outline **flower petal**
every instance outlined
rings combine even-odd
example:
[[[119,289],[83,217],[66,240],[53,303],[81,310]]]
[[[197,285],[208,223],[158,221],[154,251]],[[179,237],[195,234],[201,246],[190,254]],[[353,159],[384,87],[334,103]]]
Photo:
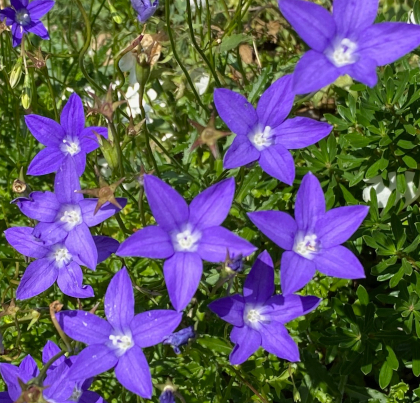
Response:
[[[8,26],[12,26],[10,25],[14,24],[16,13],[14,9],[7,7],[9,8],[5,8],[0,11],[0,20],[3,21],[6,17],[6,25]]]
[[[229,359],[232,365],[239,365],[246,361],[249,357],[257,351],[261,345],[261,336],[259,332],[250,327],[246,325],[242,327],[234,327],[231,333],[230,337],[236,344],[230,355]]]
[[[61,242],[68,236],[68,232],[64,229],[62,221],[57,221],[50,223],[45,223],[41,222],[35,226],[33,234],[36,238],[40,238],[46,245],[50,245],[55,244]]]
[[[208,306],[208,308],[225,321],[235,326],[243,326],[244,324],[243,316],[244,316],[245,303],[245,299],[240,295],[234,295],[232,296],[226,297],[218,299],[212,302]]]
[[[26,26],[26,30],[40,37],[45,40],[49,40],[49,34],[45,26],[44,25],[41,21],[32,21],[32,22],[27,28]]]
[[[260,155],[260,151],[258,151],[248,138],[247,136],[243,136],[237,135],[233,141],[231,145],[227,151],[224,157],[223,164],[224,169],[231,169],[243,166],[255,161],[259,159]]]
[[[326,123],[317,121],[313,119],[302,117],[297,117],[292,119],[288,119],[274,130],[272,132],[275,137],[276,144],[280,144],[287,149],[299,149],[307,147],[314,144],[327,136],[332,130],[334,127]]]
[[[347,279],[354,279],[365,278],[365,275],[363,267],[357,257],[348,249],[343,246],[336,246],[326,249],[315,255],[313,261],[316,265],[316,269],[322,273],[330,276]]]
[[[43,349],[42,354],[42,363],[45,364],[56,355],[61,352],[61,350],[53,341],[49,340],[48,340]],[[66,358],[63,356],[59,358],[54,362],[54,365],[58,365],[65,361]]]
[[[257,123],[258,121],[258,117],[254,108],[246,99],[243,95],[224,88],[219,88],[214,90],[214,100],[216,108],[221,118],[232,132],[240,136],[245,136],[249,134]]]
[[[65,158],[64,154],[62,152],[59,148],[51,147],[47,147],[40,151],[33,159],[30,164],[28,168],[27,174],[33,176],[38,176],[47,174],[58,171]]]
[[[97,249],[98,253],[98,264],[106,260],[111,254],[116,253],[120,245],[118,241],[110,237],[104,236],[93,236],[93,239]]]
[[[12,43],[13,47],[16,47],[20,45],[22,40],[23,35],[25,32],[24,28],[19,24],[15,23],[14,22],[11,29],[12,33]]]
[[[165,261],[164,266],[164,275],[171,303],[178,312],[182,311],[188,304],[197,290],[202,274],[202,261],[198,253],[186,252],[188,253],[177,252],[172,257]]]
[[[292,186],[295,176],[295,166],[293,158],[291,154],[283,145],[279,144],[275,144],[261,151],[261,155],[259,161],[261,168],[267,173],[271,176],[291,186]]]
[[[258,103],[257,109],[257,113],[261,127],[264,128],[267,126],[271,127],[272,129],[278,126],[286,119],[292,108],[295,96],[292,90],[293,82],[293,75],[286,75],[277,80],[263,93]]]
[[[30,16],[32,20],[38,20],[40,19],[51,10],[55,3],[53,0],[33,0],[32,2],[28,4],[27,9],[29,12]]]
[[[336,32],[336,25],[332,16],[325,8],[316,4],[307,1],[295,0],[279,0],[279,6],[281,11],[284,16],[303,40],[312,48],[317,51],[322,52],[326,49]]]
[[[81,149],[87,154],[97,149],[100,145],[98,139],[95,134],[96,133],[105,138],[108,138],[108,129],[105,127],[100,127],[92,126],[87,128],[83,129],[79,136]]]
[[[187,222],[189,215],[188,205],[178,192],[157,177],[150,175],[144,175],[144,185],[145,191],[150,208],[159,226],[166,231],[181,230],[181,226]]]
[[[168,233],[158,226],[149,226],[137,231],[122,243],[117,252],[117,256],[123,256],[144,257],[156,259],[165,259],[171,257],[174,253],[173,245],[170,237]]]
[[[292,250],[294,243],[294,238],[297,230],[297,226],[295,220],[289,214],[278,211],[256,211],[258,212],[248,213],[248,217],[261,232],[283,249],[288,250]]]
[[[315,274],[316,268],[314,261],[307,259],[292,251],[287,251],[282,254],[280,269],[281,285],[283,295],[293,294],[295,292],[299,290],[309,282]]]
[[[148,363],[144,354],[140,347],[135,345],[119,358],[119,362],[115,369],[115,374],[119,382],[128,390],[147,399],[151,399],[153,386],[152,385],[152,380]]]
[[[69,232],[65,242],[66,247],[73,256],[77,256],[80,261],[87,267],[92,270],[96,269],[98,258],[98,252],[96,247],[92,236],[86,224],[82,223]]]
[[[97,198],[82,199],[79,204],[81,208],[83,216],[83,221],[90,227],[98,225],[118,212],[121,211],[118,207],[111,203],[107,202],[99,209],[94,216],[94,212],[98,202]],[[127,203],[127,198],[116,198],[117,202],[124,208]]]
[[[50,248],[44,246],[43,242],[37,238],[33,237],[33,228],[29,227],[12,227],[4,231],[5,236],[10,245],[14,247],[18,252],[25,256],[36,258],[43,258],[50,252]]]
[[[51,192],[45,191],[47,192],[32,192],[29,196],[29,198],[18,198],[11,202],[18,206],[22,212],[24,214],[31,219],[43,222],[52,222],[56,217],[62,205],[59,203],[55,194]]]
[[[29,130],[34,137],[41,143],[46,146],[59,147],[62,142],[63,138],[65,137],[65,133],[61,126],[55,121],[51,119],[41,116],[32,114],[25,116],[25,122]]]
[[[370,207],[366,206],[346,206],[344,207],[339,207],[328,211],[321,217],[318,220],[315,227],[315,232],[321,242],[321,248],[328,248],[342,244],[352,236],[360,226],[368,213]]]
[[[123,331],[127,330],[134,316],[134,295],[132,283],[126,268],[124,267],[119,271],[117,272],[111,280],[105,295],[105,312],[108,322],[116,329]]]
[[[61,114],[60,121],[61,125],[64,129],[67,135],[70,136],[79,137],[84,128],[85,124],[85,119],[82,100],[76,93],[73,93],[64,107]]]
[[[180,323],[182,319],[182,314],[171,310],[152,310],[136,315],[131,322],[130,326],[135,344],[142,348],[150,347],[160,343],[168,336],[173,333]]]
[[[376,72],[377,63],[371,58],[364,55],[359,61],[353,64],[346,67],[350,76],[354,79],[368,86],[373,87],[377,84],[378,79],[377,70]]]
[[[85,170],[86,166],[86,154],[82,151],[77,154],[71,157],[73,160],[76,171],[79,177],[82,176]]]
[[[261,333],[262,341],[262,347],[267,351],[272,354],[273,354],[282,359],[285,359],[292,362],[296,362],[300,361],[299,349],[296,343],[288,333],[287,329],[283,325],[272,322],[271,324],[261,323],[262,329]]]
[[[247,256],[254,252],[257,249],[251,243],[235,234],[223,227],[216,226],[214,227],[209,227],[202,231],[202,236],[200,240],[197,252],[203,260],[216,263],[219,262],[224,262],[228,250],[230,255],[236,256],[240,255]]]
[[[15,401],[10,399],[12,398],[9,397],[9,392],[0,392],[0,403],[12,403]]]
[[[94,392],[86,390],[84,390],[82,395],[80,398],[78,403],[106,403],[101,396]]]
[[[0,373],[3,379],[6,384],[8,389],[8,393],[11,399],[11,402],[15,402],[20,397],[21,393],[21,389],[18,382],[18,377],[20,377],[19,369],[15,366],[7,363],[2,363],[0,366]]]
[[[58,201],[63,204],[77,204],[83,199],[83,195],[75,191],[81,189],[79,179],[73,159],[68,155],[58,170],[55,178],[54,187],[55,193]]]
[[[89,298],[94,296],[94,293],[92,287],[88,285],[83,285],[83,274],[81,268],[76,262],[72,262],[65,267],[61,268],[58,273],[57,284],[62,292],[67,295],[76,298]]]
[[[234,178],[228,178],[208,188],[194,198],[189,207],[190,214],[189,223],[200,229],[204,229],[209,227],[221,225],[228,215],[233,199],[235,191],[235,182]]]

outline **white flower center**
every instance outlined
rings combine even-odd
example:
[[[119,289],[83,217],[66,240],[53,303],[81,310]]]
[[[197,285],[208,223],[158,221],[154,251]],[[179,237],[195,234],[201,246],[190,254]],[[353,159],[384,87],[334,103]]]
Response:
[[[295,238],[295,243],[293,249],[293,251],[306,258],[312,259],[314,254],[320,251],[320,244],[315,234],[310,234],[303,236],[299,233]]]
[[[63,139],[62,144],[60,144],[60,148],[63,153],[72,155],[73,156],[77,154],[81,151],[79,140],[76,138],[73,138],[67,137]]]
[[[174,248],[176,252],[195,252],[198,247],[198,241],[200,240],[201,236],[200,232],[196,231],[191,231],[191,228],[186,228],[184,231],[174,234],[172,238]]]
[[[62,267],[68,265],[72,259],[72,256],[68,250],[64,245],[55,245],[51,253],[50,257],[56,261],[58,267]]]
[[[59,220],[64,223],[64,228],[66,231],[70,231],[74,228],[79,225],[83,222],[81,210],[79,206],[77,205],[65,205],[59,214]]]
[[[252,304],[248,304],[245,308],[243,317],[245,324],[253,328],[258,329],[261,322],[262,323],[269,323],[269,321],[267,317],[262,313],[262,306],[256,306]]]
[[[261,316],[257,310],[253,309],[252,309],[248,311],[247,316],[247,320],[250,322],[255,323],[260,321],[261,320]]]
[[[131,335],[126,334],[124,335],[110,335],[109,338],[111,340],[111,344],[114,349],[117,350],[117,355],[120,356],[124,354],[127,350],[131,349],[134,345],[133,339],[132,339]]]
[[[75,402],[79,402],[80,399],[83,393],[83,391],[76,386],[73,391],[73,392],[71,396],[68,400],[69,401]]]
[[[272,145],[273,144],[273,140],[271,132],[271,127],[267,126],[262,130],[258,125],[256,129],[248,136],[252,144],[260,151]]]
[[[354,63],[359,59],[356,52],[358,47],[356,43],[347,38],[343,38],[339,43],[337,43],[327,55],[331,62],[337,67],[342,67]]]
[[[31,21],[30,15],[26,9],[22,9],[18,11],[17,11],[15,15],[15,19],[17,23],[24,26],[30,23]]]

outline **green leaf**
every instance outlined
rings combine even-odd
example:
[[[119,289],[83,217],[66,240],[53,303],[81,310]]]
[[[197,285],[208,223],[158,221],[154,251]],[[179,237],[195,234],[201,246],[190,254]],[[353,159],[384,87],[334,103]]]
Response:
[[[364,286],[363,285],[359,285],[357,290],[357,294],[360,302],[361,304],[366,306],[369,302],[369,296]]]
[[[417,163],[415,159],[407,155],[406,155],[403,157],[402,158],[404,162],[407,166],[408,167],[413,169],[417,169]]]
[[[234,49],[240,44],[244,42],[252,42],[252,40],[248,35],[242,34],[235,34],[225,38],[220,45],[220,52],[227,52],[233,49]]]
[[[413,344],[412,349],[413,354],[412,365],[412,369],[413,373],[416,377],[420,377],[420,341],[416,340]]]
[[[379,384],[382,389],[385,389],[389,384],[392,378],[393,373],[393,369],[391,367],[388,363],[388,361],[385,361],[382,366],[380,371],[379,378]]]
[[[197,341],[200,345],[209,349],[212,351],[227,355],[228,353],[229,355],[232,349],[232,346],[223,340],[219,338],[214,337],[207,335],[205,335],[197,340]]]

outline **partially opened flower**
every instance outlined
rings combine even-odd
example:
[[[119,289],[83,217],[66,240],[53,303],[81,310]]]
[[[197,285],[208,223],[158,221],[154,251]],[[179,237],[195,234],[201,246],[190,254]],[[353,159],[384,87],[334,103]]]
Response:
[[[47,290],[56,280],[60,290],[65,294],[77,298],[88,298],[94,295],[92,287],[83,285],[83,274],[80,265],[84,264],[79,258],[77,254],[73,256],[66,245],[66,240],[52,245],[45,245],[40,238],[36,238],[33,234],[33,228],[27,227],[15,227],[7,229],[4,233],[7,240],[17,251],[25,256],[38,259],[29,264],[21,280],[16,292],[16,297],[21,300],[31,298]],[[98,253],[98,263],[104,260],[118,249],[119,243],[111,238],[99,236],[101,237],[93,237]]]
[[[78,356],[68,373],[69,380],[77,380],[89,378],[109,370],[115,367],[115,374],[118,380],[126,389],[143,397],[150,399],[152,395],[152,381],[149,367],[142,349],[153,346],[162,342],[164,337],[172,333],[181,322],[182,314],[169,310],[154,310],[134,315],[134,295],[131,281],[126,269],[124,268],[114,276],[109,285],[105,297],[105,312],[107,320],[102,319],[91,313],[78,310],[74,311],[63,311],[56,315],[64,332],[72,338],[88,345]]]
[[[166,386],[163,391],[159,398],[159,403],[175,403],[175,397],[174,393],[175,391],[173,387],[171,386]]]
[[[11,27],[13,42],[13,47],[20,45],[23,35],[31,32],[45,40],[49,40],[49,35],[47,30],[40,19],[51,10],[55,3],[53,0],[34,0],[30,4],[28,0],[11,0],[12,8],[8,7],[0,11],[0,20],[6,19],[6,24]]]
[[[189,326],[189,327],[182,329],[179,331],[169,335],[165,337],[162,343],[165,345],[171,345],[173,349],[176,354],[180,354],[181,352],[180,347],[188,344],[189,340],[194,338],[195,334],[194,330],[192,326]]]
[[[299,351],[295,342],[288,333],[284,324],[315,309],[320,304],[320,299],[313,296],[283,295],[275,295],[273,262],[268,252],[264,251],[258,257],[246,279],[244,286],[243,295],[235,295],[219,299],[209,304],[209,308],[221,318],[234,326],[229,338],[236,345],[230,355],[230,362],[234,365],[238,365],[244,362],[262,346],[266,351],[279,357],[294,362],[299,360]]]
[[[138,15],[138,20],[142,23],[146,22],[156,11],[159,5],[159,0],[131,0],[132,5],[134,9]]]
[[[32,192],[29,198],[19,198],[14,201],[26,216],[40,222],[34,227],[33,235],[47,245],[54,245],[62,242],[74,260],[79,259],[80,263],[93,270],[95,269],[98,261],[98,251],[93,238],[88,227],[97,225],[113,215],[120,209],[108,202],[101,207],[95,216],[94,213],[98,200],[94,198],[84,199],[83,195],[74,191],[80,190],[79,179],[74,167],[74,161],[70,160],[60,167],[55,178],[55,193],[47,192]],[[117,198],[120,205],[124,207],[127,199]]]
[[[261,232],[286,251],[282,254],[280,275],[283,294],[292,294],[307,284],[315,274],[316,270],[327,275],[347,279],[365,278],[364,269],[355,254],[341,244],[348,240],[359,227],[370,209],[366,206],[353,206],[339,207],[326,212],[325,200],[321,185],[316,177],[310,171],[303,179],[296,198],[295,211],[295,220],[287,213],[276,211],[260,211],[247,214]]]
[[[85,169],[86,163],[86,155],[100,147],[95,133],[108,138],[108,129],[105,127],[91,127],[85,128],[85,118],[82,101],[78,95],[74,93],[70,97],[61,114],[60,120],[60,124],[53,120],[39,115],[29,115],[25,116],[25,121],[30,131],[36,139],[46,147],[37,154],[28,167],[28,175],[42,175],[58,171],[61,165],[70,160],[74,161],[75,166],[78,176],[82,175]]]
[[[332,15],[321,6],[308,1],[298,0],[279,0],[279,6],[282,13],[301,37],[311,48],[299,61],[294,72],[294,90],[298,95],[318,90],[334,82],[339,76],[347,74],[359,81],[371,87],[375,86],[377,82],[376,68],[393,62],[410,52],[420,45],[420,26],[399,22],[386,22],[374,24],[378,9],[379,0],[334,0]]]
[[[144,183],[145,191],[150,207],[158,225],[144,228],[134,234],[121,244],[117,252],[117,256],[129,256],[167,259],[164,264],[164,275],[171,301],[176,310],[180,311],[186,307],[197,290],[202,274],[202,260],[213,262],[224,262],[227,248],[233,254],[247,256],[256,249],[253,245],[221,226],[228,214],[233,200],[235,185],[234,178],[227,179],[212,186],[197,196],[188,207],[184,199],[173,189],[163,181],[151,175],[144,175]]]
[[[240,167],[258,160],[261,167],[265,172],[291,186],[295,177],[295,166],[292,155],[288,150],[304,148],[317,142],[328,135],[332,129],[332,125],[303,117],[298,117],[291,119],[286,119],[292,108],[295,94],[292,90],[292,76],[288,75],[279,79],[270,86],[261,97],[256,109],[241,95],[227,89],[216,89],[214,93],[214,101],[219,114],[229,128],[236,136],[233,142],[224,157],[224,169],[230,169]]]

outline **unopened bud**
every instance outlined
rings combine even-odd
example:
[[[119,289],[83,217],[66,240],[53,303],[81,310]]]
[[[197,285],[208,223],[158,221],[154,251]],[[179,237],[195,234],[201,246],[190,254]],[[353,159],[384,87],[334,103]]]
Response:
[[[20,194],[24,193],[26,191],[27,187],[26,183],[23,181],[19,179],[15,179],[13,183],[12,188],[13,192]]]
[[[112,170],[118,169],[119,165],[118,160],[118,153],[116,148],[115,145],[111,142],[102,137],[95,133],[97,135],[101,150],[109,166]]]
[[[123,22],[123,18],[121,16],[112,4],[111,1],[108,0],[108,4],[111,14],[111,15],[113,19],[117,24],[121,24]]]
[[[23,61],[22,57],[19,57],[11,72],[9,81],[12,88],[15,88],[18,84],[20,80],[22,75],[23,65]]]
[[[137,80],[140,85],[140,88],[144,88],[146,85],[149,79],[151,71],[151,66],[147,59],[147,55],[143,53],[139,55],[138,61],[136,65],[136,76]]]
[[[29,74],[26,74],[25,77],[24,82],[21,99],[22,105],[25,109],[29,109],[32,99],[32,85],[31,78]]]

